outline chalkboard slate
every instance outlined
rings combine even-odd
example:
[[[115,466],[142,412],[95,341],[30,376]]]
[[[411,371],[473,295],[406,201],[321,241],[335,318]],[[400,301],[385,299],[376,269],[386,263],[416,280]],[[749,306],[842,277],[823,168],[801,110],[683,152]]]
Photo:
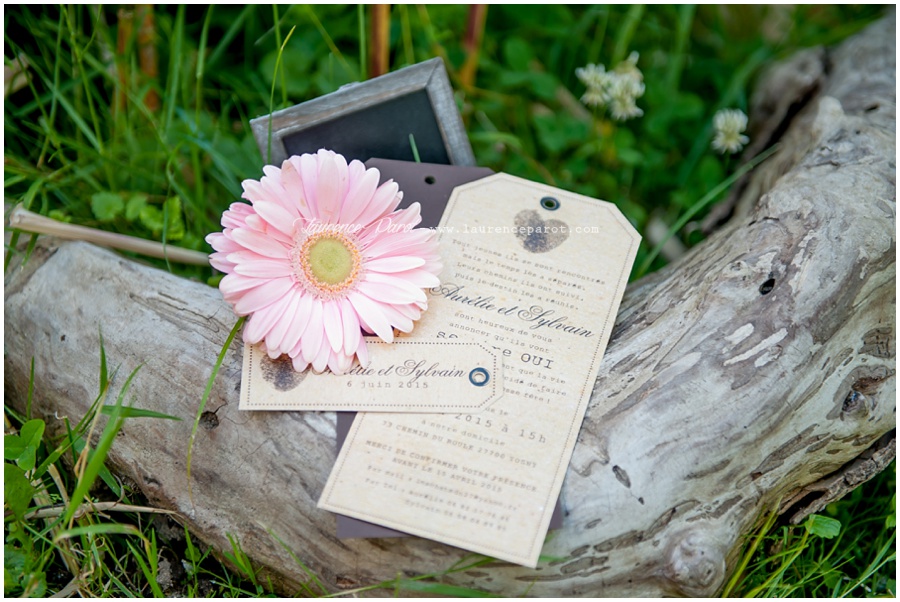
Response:
[[[340,153],[348,159],[366,160],[372,157],[410,161],[414,159],[408,135],[413,135],[422,162],[474,166],[474,157],[457,108],[442,60],[435,58],[362,83],[350,84],[332,93],[251,121],[253,132],[264,159],[269,155],[269,129],[271,123],[271,153],[268,163],[279,164],[289,156],[326,148]]]
[[[422,162],[447,164],[451,162],[428,96],[424,89],[416,92],[363,108],[338,119],[324,122],[283,137],[283,143],[288,155],[314,153],[320,148],[328,148],[345,156],[347,160],[357,159],[363,162],[372,157],[411,161],[415,159],[409,141],[409,134],[413,135]]]

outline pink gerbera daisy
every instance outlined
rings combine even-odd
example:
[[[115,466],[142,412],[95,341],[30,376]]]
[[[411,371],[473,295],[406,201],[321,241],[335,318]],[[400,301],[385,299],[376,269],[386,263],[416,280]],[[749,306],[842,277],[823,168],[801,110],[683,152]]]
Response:
[[[251,316],[242,332],[245,343],[263,343],[270,358],[289,355],[297,372],[311,366],[319,373],[327,367],[337,375],[348,371],[355,355],[363,366],[368,362],[362,330],[391,343],[394,329],[408,333],[428,304],[424,290],[438,285],[440,264],[435,233],[428,229],[413,229],[421,220],[419,203],[397,211],[402,194],[392,180],[378,186],[380,173],[355,160],[348,164],[340,154],[324,150],[287,159],[281,167],[265,166],[263,179],[243,181],[244,197],[252,204],[235,203],[222,215],[223,232],[210,234],[206,240],[217,251],[209,256],[212,266],[225,273],[219,288],[238,316]]]

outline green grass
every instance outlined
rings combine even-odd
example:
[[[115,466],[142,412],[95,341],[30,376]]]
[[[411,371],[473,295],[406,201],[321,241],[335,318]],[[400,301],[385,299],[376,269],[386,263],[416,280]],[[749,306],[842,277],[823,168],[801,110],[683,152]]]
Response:
[[[249,131],[249,119],[335,90],[366,75],[366,11],[353,6],[158,6],[155,13],[159,74],[142,74],[137,34],[120,36],[117,8],[89,6],[12,6],[4,13],[6,66],[28,65],[24,87],[8,95],[4,104],[4,187],[6,208],[18,203],[52,218],[209,252],[204,236],[217,229],[221,212],[241,195],[240,180],[260,177],[263,159]],[[699,243],[697,221],[725,193],[741,163],[711,151],[712,117],[719,108],[747,108],[753,84],[764,66],[808,45],[836,43],[879,16],[881,6],[490,6],[475,81],[466,86],[461,79],[467,6],[395,6],[391,13],[390,53],[392,70],[439,55],[445,59],[478,164],[614,202],[641,232],[655,219],[688,246]],[[142,506],[138,493],[116,480],[103,463],[121,421],[167,419],[129,408],[128,381],[109,372],[102,347],[98,394],[90,413],[61,436],[48,437],[42,421],[31,418],[31,396],[6,407],[5,482],[5,594],[45,594],[238,596],[267,594],[269,586],[233,539],[228,555],[218,560],[167,517]],[[820,523],[791,529],[775,523],[757,533],[758,543],[734,578],[728,594],[770,596],[881,595],[894,591],[894,468],[821,513],[841,523],[838,536],[825,538]],[[591,62],[611,67],[636,50],[647,91],[637,102],[645,116],[620,123],[578,101],[584,90],[574,70]],[[441,584],[440,574],[398,579],[364,588],[402,593],[465,596],[478,593]],[[665,264],[657,246],[645,243],[638,253],[635,276]],[[212,270],[157,261],[158,266],[215,284]],[[301,596],[333,594],[296,558],[309,580]],[[86,511],[85,499],[123,503],[128,510]],[[20,238],[15,232],[7,246],[7,264]],[[155,108],[144,103],[151,90],[159,100]],[[53,515],[35,517],[36,507]]]
[[[738,568],[731,577],[723,594],[750,597],[894,597],[896,593],[896,466],[895,462],[874,480],[856,489],[843,499],[828,505],[821,514],[811,516],[799,527],[779,525],[774,514],[768,516],[764,524],[749,538]]]

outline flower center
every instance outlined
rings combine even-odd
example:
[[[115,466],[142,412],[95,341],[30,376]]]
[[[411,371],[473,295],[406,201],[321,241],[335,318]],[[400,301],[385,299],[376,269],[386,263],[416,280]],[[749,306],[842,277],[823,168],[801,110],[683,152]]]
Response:
[[[339,231],[323,230],[306,237],[294,250],[292,257],[297,278],[306,284],[309,290],[318,297],[333,298],[342,294],[355,284],[361,272],[361,256],[356,243],[352,238]]]

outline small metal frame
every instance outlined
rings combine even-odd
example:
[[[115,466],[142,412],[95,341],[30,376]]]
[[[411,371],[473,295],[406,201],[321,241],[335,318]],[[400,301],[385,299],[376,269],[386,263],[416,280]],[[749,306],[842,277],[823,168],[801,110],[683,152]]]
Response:
[[[412,134],[421,162],[475,166],[474,155],[464,129],[442,59],[434,58],[364,82],[349,84],[332,93],[274,113],[251,120],[251,126],[264,160],[268,154],[271,122],[271,155],[266,162],[278,165],[289,156],[327,148],[343,154],[348,160],[357,159],[364,161],[373,157],[411,161],[415,159],[410,142]]]

